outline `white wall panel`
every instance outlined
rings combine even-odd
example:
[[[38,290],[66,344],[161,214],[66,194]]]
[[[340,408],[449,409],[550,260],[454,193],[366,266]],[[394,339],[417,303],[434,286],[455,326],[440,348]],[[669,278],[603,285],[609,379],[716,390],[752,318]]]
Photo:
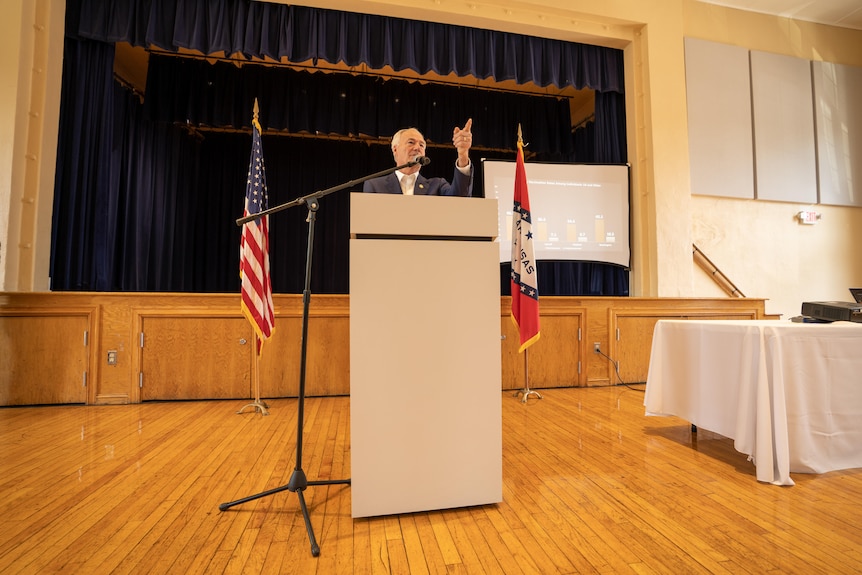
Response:
[[[819,190],[819,201],[824,204],[847,206],[862,206],[862,68],[822,62],[813,62],[813,74]]]
[[[750,83],[748,49],[692,38],[685,38],[685,59],[689,149],[691,169],[691,188],[693,194],[745,198],[754,198],[754,177]]]
[[[815,203],[817,199],[817,187],[812,84],[809,60],[757,51],[751,51],[752,103],[754,123],[756,199],[760,199],[807,203]]]

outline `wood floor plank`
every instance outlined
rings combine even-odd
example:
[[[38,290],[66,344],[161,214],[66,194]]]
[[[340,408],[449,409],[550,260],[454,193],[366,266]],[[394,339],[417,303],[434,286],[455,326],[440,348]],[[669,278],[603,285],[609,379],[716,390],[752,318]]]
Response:
[[[389,564],[388,573],[410,573],[410,568],[403,539],[387,539],[386,543],[387,551],[387,555],[389,558]]]
[[[487,561],[483,560],[482,564],[488,573],[504,572],[511,573],[518,573],[514,556],[507,546],[500,532],[495,528],[494,523],[489,516],[489,511],[496,510],[497,506],[483,506],[471,508],[472,519],[468,522],[475,524],[476,529],[483,539],[491,556]]]
[[[321,556],[313,557],[297,493],[286,490],[219,511],[218,504],[286,485],[295,471],[298,430],[297,399],[271,399],[269,415],[237,412],[240,402],[169,402],[107,407],[73,406],[0,409],[0,443],[3,447],[0,493],[6,506],[0,520],[0,575],[45,572],[92,573],[244,573],[360,574],[519,573],[858,573],[862,562],[862,468],[819,475],[794,474],[794,487],[777,487],[756,482],[753,463],[734,450],[732,440],[704,431],[693,434],[688,423],[676,418],[645,417],[642,393],[631,388],[543,389],[544,398],[524,404],[508,392],[503,394],[503,500],[500,504],[353,520],[350,485],[309,485],[303,492]],[[350,478],[349,397],[307,398],[304,412],[302,466],[308,481]]]
[[[383,518],[373,518],[368,520],[370,536],[371,574],[385,573],[391,573],[387,542],[385,531],[385,523]]]
[[[447,571],[447,566],[441,549],[437,543],[437,539],[435,535],[429,512],[411,514],[411,516],[415,523],[417,532],[422,543],[422,548],[425,559],[425,563],[428,570],[431,574],[444,573]]]
[[[353,548],[352,552],[354,564],[354,570],[356,574],[369,575],[372,571],[371,542],[370,528],[371,520],[363,518],[354,520],[353,539]]]
[[[349,485],[339,485],[328,488],[327,496],[332,497],[337,505],[336,510],[337,515],[334,519],[335,529],[334,546],[327,549],[325,557],[334,557],[334,569],[324,569],[320,571],[346,575],[354,573],[356,562],[354,557],[355,543],[355,526],[351,514],[351,500],[349,496]],[[342,465],[337,480],[349,479]],[[331,540],[327,537],[326,541]]]
[[[459,565],[462,563],[461,556],[446,523],[444,513],[436,511],[428,513],[429,521],[434,534],[434,539],[442,555],[445,565],[450,566]]]
[[[415,520],[415,514],[406,514],[400,518],[401,529],[404,543],[404,548],[406,556],[408,572],[415,575],[426,575],[430,573],[425,558],[420,535]]]
[[[473,538],[469,537],[465,524],[470,522],[465,521],[467,515],[470,515],[463,509],[457,509],[445,514],[444,518],[449,532],[453,542],[459,550],[460,562],[468,571],[474,572],[483,570],[483,565],[476,547],[482,543],[481,537]]]
[[[539,567],[535,562],[531,554],[531,550],[535,549],[535,542],[525,528],[520,528],[507,532],[502,535],[504,541],[511,553],[514,564],[508,564],[503,566],[503,572],[508,573],[541,574]]]

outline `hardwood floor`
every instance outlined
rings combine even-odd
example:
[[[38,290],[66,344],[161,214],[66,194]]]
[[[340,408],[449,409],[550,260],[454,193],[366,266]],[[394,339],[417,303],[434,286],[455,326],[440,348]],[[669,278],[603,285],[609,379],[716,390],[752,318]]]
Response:
[[[862,469],[818,475],[795,474],[793,488],[757,483],[752,465],[726,439],[702,430],[693,435],[688,424],[680,419],[644,417],[642,392],[624,387],[543,390],[544,399],[523,404],[508,391],[503,396],[504,502],[494,505],[358,520],[350,518],[350,485],[310,486],[304,493],[321,553],[312,557],[297,494],[285,491],[219,512],[218,504],[287,484],[295,467],[296,399],[270,400],[270,415],[235,414],[244,401],[150,403],[124,406],[0,408],[1,461],[0,573],[466,573],[858,573],[862,566]],[[350,477],[349,397],[306,399],[302,466],[310,481]]]

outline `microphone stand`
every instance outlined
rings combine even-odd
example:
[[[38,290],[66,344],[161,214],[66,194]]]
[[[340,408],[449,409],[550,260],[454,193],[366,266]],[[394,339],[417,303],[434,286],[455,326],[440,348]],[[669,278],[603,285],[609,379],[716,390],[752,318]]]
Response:
[[[400,170],[418,165],[428,165],[431,159],[421,156],[404,164],[388,169],[329,188],[319,191],[313,193],[262,211],[255,214],[243,217],[236,220],[236,224],[240,226],[258,218],[290,208],[302,205],[308,205],[313,201],[335,192],[345,189],[375,178],[385,176]],[[313,218],[309,220],[310,227],[313,227]]]
[[[308,324],[309,318],[310,290],[314,232],[316,213],[319,208],[319,199],[329,194],[354,186],[367,180],[388,175],[398,170],[419,165],[427,165],[430,160],[425,157],[418,157],[410,162],[301,197],[258,213],[237,219],[236,224],[240,226],[255,219],[293,207],[304,205],[308,208],[308,236],[303,299],[303,305],[299,385],[296,456],[295,467],[288,484],[233,501],[220,504],[218,509],[223,512],[233,506],[288,490],[297,494],[311,546],[312,556],[319,557],[320,549],[316,540],[303,493],[309,485],[350,484],[350,479],[313,481],[308,481],[302,467],[302,440],[304,412]]]

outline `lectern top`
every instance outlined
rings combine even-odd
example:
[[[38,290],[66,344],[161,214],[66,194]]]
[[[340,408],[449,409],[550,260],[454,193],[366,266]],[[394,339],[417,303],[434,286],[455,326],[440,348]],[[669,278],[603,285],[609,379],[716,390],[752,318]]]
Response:
[[[470,239],[492,241],[498,236],[497,200],[492,198],[453,197],[447,196],[406,196],[394,194],[380,194],[352,193],[351,198],[351,211],[350,232],[352,237],[370,236],[375,237],[416,237]]]

